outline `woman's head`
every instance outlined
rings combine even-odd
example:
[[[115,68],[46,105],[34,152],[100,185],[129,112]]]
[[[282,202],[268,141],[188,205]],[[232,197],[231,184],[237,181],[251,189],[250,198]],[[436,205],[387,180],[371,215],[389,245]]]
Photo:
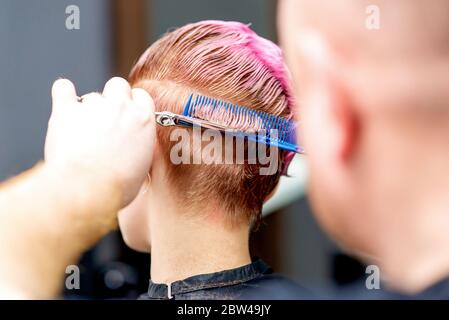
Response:
[[[146,50],[132,70],[129,78],[132,86],[143,88],[151,94],[155,102],[156,111],[170,111],[176,113],[181,113],[189,95],[197,93],[220,99],[285,118],[291,118],[293,104],[287,71],[279,47],[267,40],[260,37],[246,25],[236,22],[212,21],[204,21],[184,26],[166,34]],[[170,160],[170,150],[177,141],[170,141],[170,133],[173,129],[157,127],[158,137],[156,157],[161,157],[154,164],[164,166],[166,180],[178,201],[185,208],[193,208],[204,212],[209,207],[220,207],[225,214],[224,220],[231,227],[238,224],[249,224],[259,219],[263,203],[276,187],[284,165],[286,152],[279,151],[279,168],[273,175],[259,175],[260,164],[173,164]],[[191,150],[195,152],[192,145]]]

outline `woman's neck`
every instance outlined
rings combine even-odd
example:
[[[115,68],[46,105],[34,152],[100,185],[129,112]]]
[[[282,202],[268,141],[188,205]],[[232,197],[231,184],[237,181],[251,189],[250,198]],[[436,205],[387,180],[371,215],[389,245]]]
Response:
[[[214,209],[209,212],[200,211],[190,213],[175,207],[165,207],[155,213],[150,219],[151,241],[151,278],[153,282],[167,284],[196,275],[216,272],[239,267],[250,263],[249,244],[249,227],[246,223],[240,226],[230,227],[224,222],[225,214]]]

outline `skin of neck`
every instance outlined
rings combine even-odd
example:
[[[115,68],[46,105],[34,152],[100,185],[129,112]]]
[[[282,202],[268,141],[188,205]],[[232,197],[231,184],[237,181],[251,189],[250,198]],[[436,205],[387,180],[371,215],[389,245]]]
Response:
[[[226,212],[218,206],[208,203],[200,208],[185,206],[175,200],[172,188],[162,181],[157,185],[153,184],[149,192],[148,198],[151,208],[149,214],[149,240],[151,248],[151,278],[154,283],[163,283],[167,284],[196,275],[218,272],[243,266],[251,263],[249,248],[249,234],[250,228],[248,222],[237,226],[230,226],[226,219]]]
[[[398,205],[396,209],[407,213],[411,216],[396,220],[396,231],[392,226],[388,232],[383,233],[377,257],[380,265],[381,273],[387,286],[393,289],[412,294],[423,291],[439,281],[449,277],[449,217],[448,213],[449,201],[444,199],[442,194],[434,194],[431,198],[426,200],[427,196],[422,196],[407,204]]]
[[[434,127],[423,130],[410,130],[395,123],[394,127],[398,132],[384,130],[385,136],[380,138],[382,146],[391,157],[388,161],[383,162],[382,157],[371,157],[375,162],[370,167],[373,173],[369,180],[372,185],[383,186],[371,188],[367,184],[365,191],[369,193],[372,199],[365,198],[364,209],[359,207],[358,213],[363,212],[368,216],[373,217],[368,224],[371,228],[366,230],[370,235],[364,235],[364,239],[371,239],[371,251],[374,257],[373,261],[380,266],[381,276],[388,287],[411,294],[420,292],[449,276],[449,165],[449,150],[444,147],[443,137],[449,135],[449,128],[446,132],[436,125],[438,120],[434,120]],[[399,137],[400,132],[407,132],[403,139],[390,139],[391,135]],[[417,145],[422,147],[419,152],[415,151]],[[375,166],[382,169],[383,173],[375,170]]]

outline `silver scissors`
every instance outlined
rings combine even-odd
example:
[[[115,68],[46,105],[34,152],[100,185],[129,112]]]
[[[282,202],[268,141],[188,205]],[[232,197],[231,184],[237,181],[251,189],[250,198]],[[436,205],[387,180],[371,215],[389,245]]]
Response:
[[[231,129],[223,125],[217,124],[209,121],[176,114],[166,111],[161,112],[155,112],[155,116],[156,122],[160,125],[165,127],[172,126],[202,127],[204,128],[216,130],[223,132],[232,133],[236,133],[241,131],[235,129]]]

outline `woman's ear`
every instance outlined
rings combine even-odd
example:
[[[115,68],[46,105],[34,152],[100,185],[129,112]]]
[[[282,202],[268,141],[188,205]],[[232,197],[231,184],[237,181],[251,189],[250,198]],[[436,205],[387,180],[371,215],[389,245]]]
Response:
[[[118,215],[118,219],[121,233],[125,243],[131,248],[137,251],[149,253],[150,245],[149,238],[150,240],[149,219],[149,207],[148,198],[150,192],[147,179],[145,180],[136,198],[125,208],[119,211]]]
[[[158,136],[157,131],[156,134],[156,140],[153,146],[153,156],[150,168],[149,169],[149,181],[151,185],[151,177],[153,177],[154,168],[158,165],[164,162],[164,153],[163,155],[164,150],[162,150]],[[156,132],[159,128],[156,127]]]

